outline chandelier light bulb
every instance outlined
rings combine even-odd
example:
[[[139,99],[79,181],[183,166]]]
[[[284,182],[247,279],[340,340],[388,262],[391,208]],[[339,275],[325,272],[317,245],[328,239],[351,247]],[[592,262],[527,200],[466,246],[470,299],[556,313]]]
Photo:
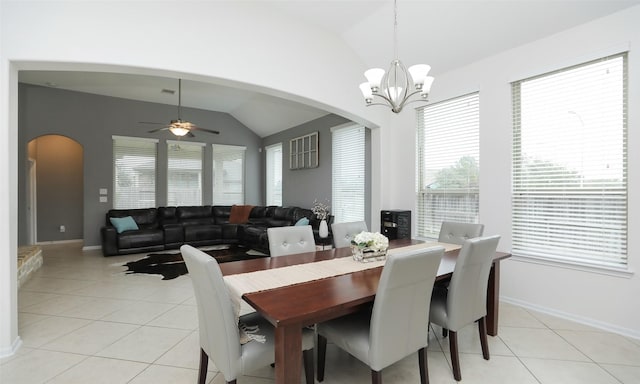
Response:
[[[380,68],[374,68],[367,70],[364,74],[367,79],[372,92],[378,92],[383,78],[385,74],[385,70]]]
[[[421,90],[429,72],[431,68],[428,64],[417,64],[408,68],[408,72],[409,72],[413,80],[414,85],[417,90]]]
[[[372,103],[373,99],[372,89],[371,88],[370,83],[366,82],[360,84],[360,89],[365,99],[365,102],[368,104]]]

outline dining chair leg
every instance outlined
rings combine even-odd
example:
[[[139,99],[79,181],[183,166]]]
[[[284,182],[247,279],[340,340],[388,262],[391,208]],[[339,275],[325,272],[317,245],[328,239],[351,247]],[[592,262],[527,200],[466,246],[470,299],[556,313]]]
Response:
[[[313,349],[303,350],[303,360],[305,372],[306,382],[308,384],[315,384],[314,376],[313,353]]]
[[[324,380],[325,362],[326,353],[327,339],[319,334],[317,340],[317,379],[320,383]]]
[[[419,361],[420,376],[421,384],[429,384],[428,365],[426,350],[425,348],[421,348],[418,355]]]
[[[206,382],[208,363],[209,358],[206,352],[201,348],[199,371],[198,383],[201,384],[205,384]]]
[[[382,375],[381,371],[376,371],[372,369],[371,372],[372,384],[382,384]]]
[[[451,331],[450,329],[449,334],[449,341],[450,349],[454,378],[457,382],[461,380],[461,376],[459,358],[458,349],[457,336],[457,332]]]
[[[490,356],[488,346],[487,334],[486,321],[486,317],[483,317],[478,320],[478,328],[480,337],[480,341],[482,349],[483,356],[485,360],[489,360]]]

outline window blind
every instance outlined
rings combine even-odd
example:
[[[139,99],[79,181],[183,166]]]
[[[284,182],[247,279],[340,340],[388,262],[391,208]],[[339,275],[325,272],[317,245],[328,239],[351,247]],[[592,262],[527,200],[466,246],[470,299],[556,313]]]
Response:
[[[213,144],[213,202],[217,205],[223,205],[244,204],[244,163],[246,147],[242,146]]]
[[[172,141],[167,141],[167,202],[169,206],[181,206],[202,205],[202,179],[203,151],[204,143],[199,143]]]
[[[478,223],[479,205],[479,95],[477,92],[423,107],[417,110],[417,134],[416,143],[417,163],[416,167],[417,189],[417,236],[428,238],[438,238],[442,221],[452,221],[470,223]]]
[[[282,143],[279,143],[266,147],[266,201],[267,205],[274,205],[281,206],[282,204]]]
[[[113,193],[113,208],[120,209],[151,208],[156,206],[155,200],[156,190],[155,186],[156,180],[156,166],[157,140],[128,137],[113,136],[113,176],[114,180]]]
[[[599,267],[625,269],[627,260],[627,57],[625,53],[513,83],[513,173],[512,230],[514,255]]]
[[[332,129],[332,210],[331,214],[334,215],[334,222],[348,222],[365,220],[365,126],[351,126]]]

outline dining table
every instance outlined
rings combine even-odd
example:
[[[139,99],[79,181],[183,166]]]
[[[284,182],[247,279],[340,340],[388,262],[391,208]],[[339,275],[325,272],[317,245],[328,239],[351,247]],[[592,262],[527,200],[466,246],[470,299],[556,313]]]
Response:
[[[275,329],[275,384],[285,384],[300,383],[302,368],[302,328],[362,310],[370,306],[374,300],[383,266],[375,267],[343,274],[242,294],[241,298],[273,325]],[[235,275],[250,277],[253,272],[273,270],[353,256],[350,246],[289,255],[230,262],[219,264],[225,280]],[[510,257],[510,253],[496,252],[488,281],[486,322],[488,335],[497,336],[498,325],[500,261]],[[443,281],[451,278],[460,248],[440,243],[431,243],[413,239],[389,240],[389,250],[420,245],[429,246],[445,246],[445,251],[435,281]]]

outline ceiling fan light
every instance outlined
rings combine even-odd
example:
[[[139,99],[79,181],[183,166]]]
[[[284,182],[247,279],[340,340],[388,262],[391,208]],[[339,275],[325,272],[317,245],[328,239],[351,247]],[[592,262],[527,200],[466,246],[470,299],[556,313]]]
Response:
[[[184,136],[190,132],[189,129],[179,126],[173,126],[169,128],[170,132],[171,132],[176,136],[180,137]]]

